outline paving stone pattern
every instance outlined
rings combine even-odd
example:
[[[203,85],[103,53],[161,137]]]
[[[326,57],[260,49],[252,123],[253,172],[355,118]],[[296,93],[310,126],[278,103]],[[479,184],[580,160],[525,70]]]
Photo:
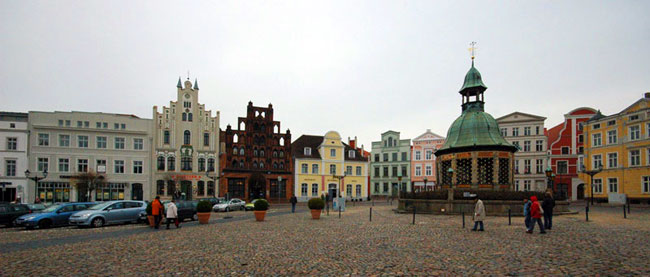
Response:
[[[0,229],[0,276],[66,275],[75,276],[100,275],[104,276],[149,275],[177,276],[182,275],[396,275],[475,275],[482,274],[505,275],[650,275],[648,246],[650,209],[636,209],[624,220],[621,208],[595,207],[590,214],[590,222],[585,222],[583,207],[575,207],[581,214],[555,217],[553,230],[546,234],[525,234],[521,217],[513,217],[513,226],[508,226],[508,217],[488,217],[485,223],[486,232],[470,232],[471,218],[466,217],[467,227],[463,229],[461,216],[416,215],[416,224],[412,225],[412,215],[392,213],[394,206],[374,205],[372,222],[368,222],[369,208],[368,204],[349,207],[339,220],[337,212],[322,216],[320,220],[311,220],[309,212],[302,206],[295,215],[283,209],[270,211],[265,222],[255,222],[251,212],[228,213],[235,218],[222,220],[224,213],[214,214],[210,225],[186,223],[182,229],[154,230],[142,225],[125,225],[93,229],[55,228],[46,230],[20,231],[15,228]]]

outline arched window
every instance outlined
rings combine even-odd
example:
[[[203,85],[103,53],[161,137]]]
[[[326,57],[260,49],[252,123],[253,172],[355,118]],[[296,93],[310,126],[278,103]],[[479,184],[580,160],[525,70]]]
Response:
[[[167,130],[165,130],[164,133],[163,143],[166,144],[170,144],[170,132]]]
[[[258,151],[256,147],[255,149],[254,147],[253,156],[257,157],[258,155]]]
[[[274,129],[274,132],[279,134],[280,132],[279,126],[276,125]]]
[[[182,157],[181,160],[181,170],[186,171],[191,171],[192,169],[192,158],[190,157]]]
[[[208,159],[208,164],[207,168],[209,172],[210,172],[214,171],[215,167],[215,159],[211,158]]]
[[[189,130],[185,130],[184,133],[184,143],[185,145],[189,145],[191,140],[191,134]]]
[[[259,166],[259,168],[263,169],[264,167],[264,162],[260,161]]]
[[[197,184],[197,195],[202,196],[205,194],[204,187],[204,181],[198,181]]]
[[[245,130],[245,122],[240,122],[238,129],[239,127],[239,130]]]
[[[278,157],[278,153],[277,150],[273,150],[273,157],[276,158]]]
[[[260,128],[261,128],[261,131],[265,131],[265,124],[262,124]]]
[[[171,156],[167,158],[167,167],[168,171],[174,171],[175,169],[175,157]]]
[[[273,169],[277,169],[278,167],[278,166],[277,162],[274,162],[273,165]]]
[[[239,163],[235,160],[232,161],[232,166],[233,168],[237,168],[238,164]]]
[[[157,159],[157,169],[161,171],[163,171],[165,168],[165,158],[163,156],[159,156]]]
[[[284,146],[284,138],[280,138],[279,143],[280,146]]]
[[[239,167],[242,168],[244,168],[244,162],[242,161],[239,162]]]
[[[241,148],[240,149],[240,155],[242,155],[242,157],[245,153],[244,147],[243,147]]]
[[[176,190],[175,181],[173,180],[168,180],[167,183],[167,196],[172,196]]]
[[[255,131],[259,130],[259,125],[257,123],[254,123],[253,127],[254,125],[254,129]]]
[[[238,149],[235,145],[235,147],[233,147],[233,153],[232,151],[233,155],[237,155],[238,153]]]
[[[393,145],[393,141],[392,137],[389,137],[388,140],[388,145],[392,147]]]
[[[205,158],[199,158],[198,161],[198,171],[201,172],[205,171]]]
[[[261,150],[260,148],[259,156],[261,157],[265,157],[265,153],[263,147]]]
[[[235,134],[233,136],[233,143],[238,143],[238,136],[239,135]]]
[[[257,161],[254,161],[253,164],[253,168],[257,168],[258,166]]]
[[[284,168],[284,164],[282,161],[280,164],[280,169],[283,169]]]
[[[193,121],[193,117],[192,113],[188,113],[188,121],[191,122]]]
[[[187,113],[182,113],[182,121],[187,121]]]
[[[284,157],[284,151],[279,151],[279,157],[282,157],[280,158]]]

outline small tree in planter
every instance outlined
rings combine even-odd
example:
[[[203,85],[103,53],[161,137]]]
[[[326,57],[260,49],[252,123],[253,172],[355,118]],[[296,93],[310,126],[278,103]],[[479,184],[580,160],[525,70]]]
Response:
[[[153,215],[152,214],[152,203],[150,202],[148,202],[146,207],[146,211],[148,222],[150,226],[150,227],[154,227],[155,223],[155,220]]]
[[[308,206],[311,211],[312,219],[320,219],[320,215],[325,205],[325,201],[320,198],[313,198],[308,201]]]
[[[254,204],[254,211],[255,217],[257,221],[264,221],[265,215],[269,207],[269,202],[264,199],[257,199]]]
[[[208,224],[211,213],[211,208],[210,202],[205,200],[202,200],[198,202],[197,207],[197,216],[200,224]]]

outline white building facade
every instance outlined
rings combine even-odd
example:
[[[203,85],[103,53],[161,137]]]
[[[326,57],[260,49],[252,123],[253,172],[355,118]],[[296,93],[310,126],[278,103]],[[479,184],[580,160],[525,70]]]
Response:
[[[28,113],[0,112],[0,167],[2,170],[0,172],[0,202],[11,202],[19,198],[21,202],[26,203],[26,196],[30,194],[28,183],[24,173],[27,168],[28,161],[27,158],[28,136]]]
[[[160,113],[157,106],[153,106],[153,150],[151,154],[151,161],[152,179],[155,185],[150,194],[152,198],[158,195],[165,199],[177,198],[184,199],[192,199],[208,197],[216,197],[218,193],[217,180],[219,168],[219,111],[213,118],[211,110],[205,110],[205,105],[199,103],[199,90],[198,83],[187,80],[182,84],[179,77],[177,88],[177,101],[170,101],[169,106],[163,107]]]
[[[131,115],[83,112],[46,112],[30,111],[28,129],[29,130],[28,165],[31,176],[47,177],[37,183],[30,181],[30,189],[26,197],[28,202],[34,202],[37,197],[41,202],[51,203],[82,201],[102,201],[127,199],[142,200],[151,200],[147,192],[151,190],[150,164],[151,150],[151,120]],[[102,181],[93,186],[78,184],[79,176],[87,173],[94,174]]]
[[[519,112],[514,112],[496,119],[501,133],[506,140],[519,148],[519,151],[515,152],[514,171],[514,189],[520,191],[542,191],[546,190],[547,186],[545,171],[548,166],[547,143],[548,139],[544,131],[544,125],[545,117]]]

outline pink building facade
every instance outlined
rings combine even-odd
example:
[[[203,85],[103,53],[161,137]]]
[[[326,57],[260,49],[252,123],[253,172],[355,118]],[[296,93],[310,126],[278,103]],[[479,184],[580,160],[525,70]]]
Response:
[[[445,142],[445,138],[432,132],[428,128],[426,132],[412,140],[413,144],[411,148],[411,180],[416,190],[431,190],[435,187],[436,177],[436,158],[434,154]]]

